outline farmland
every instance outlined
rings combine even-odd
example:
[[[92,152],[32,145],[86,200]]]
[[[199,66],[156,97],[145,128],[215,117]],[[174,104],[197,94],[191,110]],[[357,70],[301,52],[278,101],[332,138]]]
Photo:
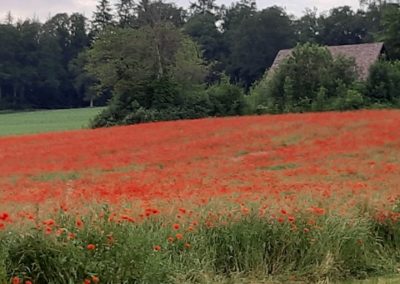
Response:
[[[397,274],[400,261],[400,135],[400,112],[392,110],[377,111],[337,112],[213,119],[155,123],[114,128],[4,137],[0,138],[0,283],[21,280],[39,283],[196,283],[266,282],[305,283]]]
[[[31,134],[55,131],[64,131],[85,128],[88,126],[90,120],[103,109],[101,108],[83,108],[81,109],[49,110],[18,112],[0,112],[0,136],[11,135]]]

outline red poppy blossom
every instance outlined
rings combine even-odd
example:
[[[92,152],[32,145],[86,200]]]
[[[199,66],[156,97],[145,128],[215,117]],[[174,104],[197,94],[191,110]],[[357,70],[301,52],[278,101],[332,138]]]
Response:
[[[51,219],[50,219],[43,221],[43,224],[47,226],[53,226],[55,224],[55,220]]]
[[[75,223],[77,228],[82,228],[83,226],[83,221],[82,220],[78,218]]]
[[[312,207],[308,209],[310,210],[310,211],[316,215],[322,216],[320,215],[325,215],[326,212],[325,209],[317,207]]]
[[[88,244],[86,248],[88,249],[86,250],[95,250],[96,248],[97,247],[93,244]]]
[[[0,213],[0,220],[5,221],[9,219],[9,214],[6,212],[2,212],[4,213]]]

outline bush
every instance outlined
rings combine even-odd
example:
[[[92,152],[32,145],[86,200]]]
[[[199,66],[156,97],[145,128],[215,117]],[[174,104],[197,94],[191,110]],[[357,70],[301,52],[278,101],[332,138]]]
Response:
[[[370,74],[367,83],[367,87],[366,96],[370,104],[372,104],[396,106],[400,106],[400,61],[396,61],[392,62],[388,61],[379,61],[371,67]]]
[[[227,79],[223,79],[220,83],[212,86],[206,91],[202,85],[195,85],[189,90],[179,85],[169,78],[163,78],[161,79],[149,81],[130,89],[129,92],[116,93],[109,102],[109,106],[91,122],[91,127],[105,127],[117,125],[124,125],[156,121],[160,121],[201,118],[209,116],[225,116],[240,115],[244,114],[246,104],[243,90],[239,87],[230,83]]]
[[[364,105],[364,98],[362,94],[356,90],[352,89],[347,89],[344,95],[340,95],[334,100],[333,105],[333,110],[353,110],[362,108]]]
[[[208,100],[204,91],[194,91],[194,95],[186,95],[179,85],[170,79],[166,78],[149,81],[135,87],[124,93],[115,94],[109,103],[108,107],[91,122],[91,127],[105,127],[117,125],[124,125],[156,121],[173,120],[189,118],[197,118],[207,116],[210,108]]]
[[[356,95],[354,91],[347,94],[347,90],[351,90],[357,79],[356,65],[353,59],[342,57],[334,58],[327,48],[312,44],[298,45],[293,51],[292,55],[281,64],[278,69],[272,71],[260,82],[252,89],[251,94],[254,113],[262,106],[272,113],[315,111],[320,111],[334,108],[345,109],[359,107],[360,103],[360,94]]]
[[[211,106],[210,115],[215,116],[224,116],[241,115],[244,113],[245,105],[244,95],[243,90],[239,87],[230,83],[227,78],[223,78],[221,82],[217,84],[210,87],[207,91]]]

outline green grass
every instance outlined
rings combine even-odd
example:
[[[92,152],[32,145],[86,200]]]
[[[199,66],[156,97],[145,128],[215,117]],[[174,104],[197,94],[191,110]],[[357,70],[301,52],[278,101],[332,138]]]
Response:
[[[269,218],[257,216],[257,212],[235,218],[221,217],[208,226],[210,208],[205,208],[193,230],[187,230],[192,218],[181,218],[179,227],[174,227],[175,219],[157,214],[142,220],[124,221],[112,213],[107,205],[99,206],[103,209],[90,208],[91,213],[82,217],[81,225],[76,225],[76,215],[61,210],[45,222],[35,221],[31,228],[22,233],[18,227],[8,231],[0,230],[0,283],[10,283],[10,278],[17,277],[37,283],[81,283],[95,275],[103,283],[261,283],[269,284],[282,283],[302,284],[307,283],[370,284],[397,283],[396,273],[398,268],[400,239],[396,237],[400,231],[399,223],[381,223],[362,211],[346,216],[331,214],[316,217],[305,212],[298,214],[293,222],[279,222]],[[352,280],[342,282],[347,279],[370,279],[362,281]],[[378,278],[383,275],[395,275],[392,277]],[[311,219],[315,222],[315,227],[309,224]]]
[[[79,109],[49,110],[40,111],[18,112],[0,112],[0,136],[12,135],[31,134],[58,131],[62,131],[86,128],[91,118],[92,118],[104,108],[83,108]]]
[[[349,281],[338,283],[339,284],[395,284],[400,283],[400,277],[392,276],[394,277],[380,278],[374,278],[366,280],[359,280]]]
[[[281,164],[283,165],[278,165],[266,167],[261,167],[260,169],[262,170],[277,171],[290,169],[294,169],[298,167],[296,164]]]

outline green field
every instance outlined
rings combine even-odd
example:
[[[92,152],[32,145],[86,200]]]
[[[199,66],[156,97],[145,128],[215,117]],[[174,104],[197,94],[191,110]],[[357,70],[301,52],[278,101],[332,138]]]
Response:
[[[47,132],[72,130],[86,128],[90,120],[104,108],[82,108],[80,109],[47,110],[40,111],[18,112],[0,112],[0,136],[11,135],[30,134]]]

